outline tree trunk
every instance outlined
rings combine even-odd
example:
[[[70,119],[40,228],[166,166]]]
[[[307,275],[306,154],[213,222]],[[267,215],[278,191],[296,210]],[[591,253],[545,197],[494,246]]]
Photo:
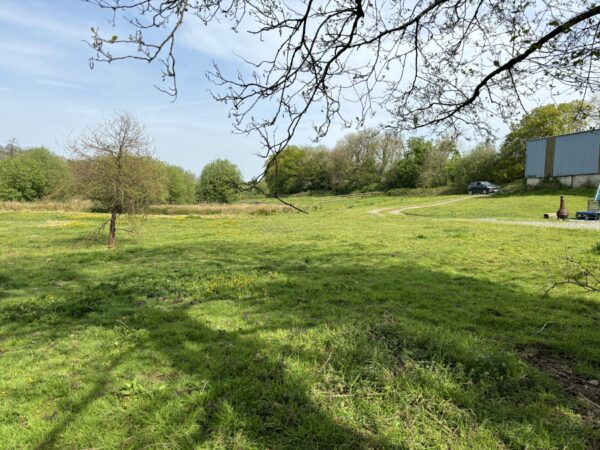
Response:
[[[114,248],[116,244],[116,228],[117,216],[118,214],[116,208],[113,208],[111,212],[110,226],[109,229],[108,247],[110,248]]]

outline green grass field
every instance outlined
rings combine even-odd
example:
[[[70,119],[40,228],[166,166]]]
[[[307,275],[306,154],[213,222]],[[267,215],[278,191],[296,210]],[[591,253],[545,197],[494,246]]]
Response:
[[[409,216],[368,215],[373,208],[427,203],[453,197],[295,199],[311,213],[222,216],[152,216],[138,225],[136,234],[119,233],[117,250],[107,250],[102,240],[86,238],[105,218],[100,214],[69,212],[2,212],[0,219],[0,448],[241,448],[555,449],[600,448],[600,392],[592,381],[600,379],[600,298],[570,286],[558,288],[542,299],[548,280],[560,277],[563,253],[597,261],[598,230],[554,229],[452,220],[457,217],[494,217],[538,220],[543,212],[557,210],[557,195],[473,199],[439,208],[414,210]],[[566,204],[573,212],[587,197],[569,197]]]
[[[449,218],[493,218],[504,219],[537,220],[543,219],[543,213],[555,213],[559,208],[559,195],[528,195],[516,197],[506,196],[473,198],[468,201],[455,203],[444,207],[413,210],[406,214],[428,217]],[[588,196],[565,195],[565,201],[571,217],[575,218],[575,212],[587,210],[587,198],[593,198],[593,193]]]

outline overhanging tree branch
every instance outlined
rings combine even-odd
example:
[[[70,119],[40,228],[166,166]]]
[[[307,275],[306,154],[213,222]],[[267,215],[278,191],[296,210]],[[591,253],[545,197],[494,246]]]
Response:
[[[230,74],[216,64],[207,74],[215,84],[213,98],[230,105],[235,129],[239,132],[258,134],[263,144],[262,156],[267,159],[266,171],[295,135],[300,125],[311,121],[315,140],[323,137],[334,122],[347,126],[361,126],[376,113],[386,121],[382,124],[398,131],[423,128],[459,130],[467,126],[486,134],[491,132],[489,115],[512,119],[516,111],[524,107],[524,100],[533,98],[541,91],[579,94],[600,89],[600,48],[597,43],[600,6],[588,0],[528,2],[513,0],[399,0],[392,2],[373,0],[307,0],[303,2],[287,3],[276,0],[85,0],[110,13],[113,21],[126,23],[132,31],[127,38],[105,35],[96,27],[89,45],[97,52],[91,62],[131,59],[163,63],[163,81],[170,83],[164,91],[176,97],[175,39],[186,22],[193,27],[193,17],[205,24],[226,20],[234,30],[245,31],[275,48],[267,58],[244,55],[238,73]]]

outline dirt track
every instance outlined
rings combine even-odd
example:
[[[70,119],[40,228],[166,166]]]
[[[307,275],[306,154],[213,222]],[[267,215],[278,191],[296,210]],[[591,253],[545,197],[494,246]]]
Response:
[[[442,201],[429,203],[421,205],[417,205],[409,206],[402,208],[398,209],[390,208],[380,208],[374,209],[369,211],[368,214],[373,215],[381,215],[382,212],[386,212],[390,214],[397,215],[403,215],[403,212],[409,210],[425,208],[436,206],[444,205],[458,202],[472,198],[481,197],[479,196],[471,196],[469,197],[463,197],[456,199]]]
[[[514,220],[507,220],[492,218],[451,218],[429,217],[430,220],[447,220],[467,222],[478,222],[499,224],[506,225],[518,225],[540,227],[567,228],[576,229],[600,230],[600,221],[582,221],[578,220],[558,221],[554,220],[540,221]],[[377,208],[369,211],[368,214],[375,216],[379,216],[383,213],[400,216],[404,216],[406,211],[450,204],[474,198],[478,198],[482,196],[469,196],[455,199],[429,203],[420,205],[416,205],[399,208]]]

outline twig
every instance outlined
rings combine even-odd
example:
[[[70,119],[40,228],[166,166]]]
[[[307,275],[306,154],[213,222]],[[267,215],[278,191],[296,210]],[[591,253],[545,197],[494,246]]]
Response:
[[[565,251],[564,262],[564,279],[557,281],[555,279],[545,291],[542,298],[544,298],[553,290],[559,286],[566,285],[574,285],[588,292],[600,292],[600,265],[593,261],[582,262],[568,255],[567,251]]]
[[[599,405],[587,397],[580,393],[579,394],[583,399],[587,401],[592,405],[599,409],[600,409],[600,405]]]
[[[423,408],[423,410],[426,414],[447,431],[451,434],[455,435],[456,431],[450,428],[441,420],[433,413],[426,408]]]
[[[535,333],[536,335],[539,334],[544,331],[544,330],[547,326],[551,324],[555,324],[556,322],[551,321],[549,322],[545,322],[541,328]]]
[[[329,362],[332,356],[333,352],[333,349],[329,354],[329,355],[326,360],[319,369],[318,372],[320,373],[326,366]]]
[[[336,398],[359,397],[379,397],[384,395],[384,393],[354,393],[342,394],[334,393],[326,391],[316,391],[316,393],[329,396],[331,398]]]
[[[92,239],[97,236],[103,236],[105,231],[106,225],[110,222],[110,218],[109,220],[104,221],[97,229],[89,233],[88,239]]]

